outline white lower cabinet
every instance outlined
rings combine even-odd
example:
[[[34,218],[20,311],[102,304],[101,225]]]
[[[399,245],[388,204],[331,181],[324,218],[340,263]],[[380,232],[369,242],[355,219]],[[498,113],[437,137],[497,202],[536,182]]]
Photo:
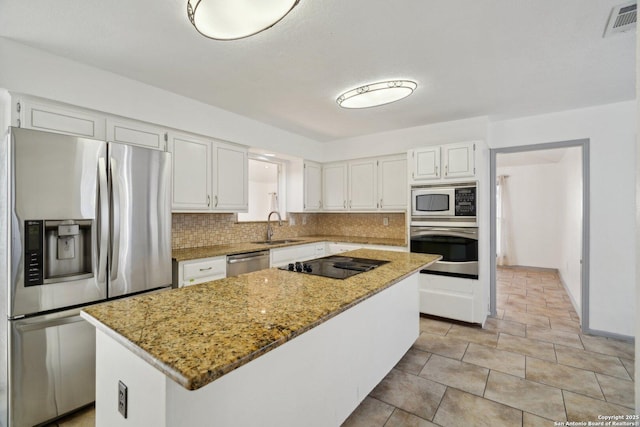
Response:
[[[177,287],[183,287],[220,279],[226,278],[226,256],[220,256],[216,257],[199,259],[174,263],[174,287],[177,283]]]
[[[326,255],[333,255],[341,253],[358,249],[370,249],[391,251],[404,252],[408,251],[408,247],[398,246],[379,245],[367,244],[345,243],[335,242],[326,242]]]
[[[270,267],[279,267],[288,265],[290,263],[308,260],[325,256],[325,242],[320,243],[315,243],[298,245],[280,248],[272,248],[270,251]]]
[[[482,290],[478,280],[427,274],[420,274],[419,290],[420,296],[420,313],[473,323],[483,323],[486,315],[483,305]]]
[[[349,251],[363,248],[363,245],[355,244],[344,243],[334,242],[327,242],[326,245],[326,255],[332,255],[337,254]]]

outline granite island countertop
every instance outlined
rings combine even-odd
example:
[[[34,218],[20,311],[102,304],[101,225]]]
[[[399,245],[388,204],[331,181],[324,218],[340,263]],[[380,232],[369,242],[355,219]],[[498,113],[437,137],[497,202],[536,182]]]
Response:
[[[273,268],[193,286],[118,300],[84,309],[81,316],[188,390],[195,390],[207,384],[294,338],[407,277],[439,259],[438,255],[360,249],[346,253],[351,256],[391,261],[373,270],[342,280],[296,273]]]
[[[250,242],[218,245],[177,249],[172,250],[172,258],[178,262],[211,257],[223,256],[270,249],[325,241],[332,242],[336,242],[379,245],[388,246],[407,246],[406,240],[402,239],[395,239],[371,237],[322,236],[305,236],[281,238],[289,242],[278,244],[267,244]],[[280,238],[274,238],[274,240],[280,240]]]

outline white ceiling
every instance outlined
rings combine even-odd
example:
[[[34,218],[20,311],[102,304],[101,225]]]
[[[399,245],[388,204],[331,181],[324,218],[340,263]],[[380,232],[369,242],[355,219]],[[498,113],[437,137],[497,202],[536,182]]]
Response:
[[[0,36],[126,76],[320,141],[325,141],[477,116],[505,118],[635,99],[635,38],[632,32],[608,38],[602,37],[611,8],[622,0],[547,0],[525,1],[503,0],[303,0],[287,17],[269,30],[247,39],[222,42],[204,38],[192,27],[186,16],[186,0],[0,0]],[[418,81],[418,90],[407,99],[380,107],[363,110],[344,110],[334,100],[343,91],[365,83],[389,78],[406,78]]]

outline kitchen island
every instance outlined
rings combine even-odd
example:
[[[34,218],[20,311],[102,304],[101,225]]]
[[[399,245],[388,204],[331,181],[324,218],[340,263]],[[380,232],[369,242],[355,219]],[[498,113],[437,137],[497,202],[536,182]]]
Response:
[[[248,425],[339,425],[401,358],[418,336],[418,270],[440,258],[430,255],[361,249],[349,252],[350,256],[391,261],[373,270],[341,280],[270,269],[184,288],[112,302],[85,310],[82,315],[96,327],[97,356],[96,426],[178,426],[211,425],[221,426]],[[118,381],[127,386],[127,418],[118,413]]]

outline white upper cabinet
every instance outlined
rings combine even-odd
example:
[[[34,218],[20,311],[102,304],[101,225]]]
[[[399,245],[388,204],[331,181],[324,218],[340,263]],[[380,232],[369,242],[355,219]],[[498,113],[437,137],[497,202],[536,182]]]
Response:
[[[425,148],[416,149],[409,153],[412,161],[412,179],[417,180],[424,180],[439,179],[441,175],[440,158],[440,147],[427,147]]]
[[[392,156],[378,159],[378,204],[381,210],[402,210],[407,209],[408,201],[407,158],[403,155],[399,156]]]
[[[286,173],[286,211],[291,212],[317,211],[322,208],[322,164],[301,159],[293,159],[288,162],[285,169]]]
[[[377,183],[377,160],[373,159],[367,159],[365,160],[349,162],[349,197],[348,208],[351,210],[376,210],[379,206]]]
[[[407,193],[408,184],[407,175],[407,158],[405,154],[381,157],[355,160],[344,163],[333,163],[323,165],[323,210],[330,211],[371,211],[384,210],[391,211],[406,210],[408,202]]]
[[[430,180],[434,180],[445,181],[450,179],[474,177],[476,173],[475,170],[475,158],[476,142],[466,142],[464,143],[450,144],[439,146],[419,148],[409,151],[408,155],[411,162],[410,179],[411,183],[418,183]]]
[[[166,151],[166,143],[167,130],[162,127],[122,118],[107,118],[106,123],[106,131],[107,141],[140,146],[153,149]]]
[[[444,171],[444,178],[452,178],[473,177],[475,174],[475,143],[462,143],[460,144],[451,144],[442,147]]]
[[[190,212],[205,211],[246,212],[248,205],[248,160],[246,148],[190,135],[171,132],[169,139],[169,149],[173,157],[173,183],[172,210],[177,211]]]
[[[53,102],[36,100],[26,97],[22,97],[15,104],[15,113],[17,113],[17,118],[13,123],[19,127],[78,136],[97,139],[105,140],[105,116],[88,110],[78,109],[66,105]]]
[[[248,210],[248,154],[246,148],[229,144],[215,142],[214,145],[214,156],[213,163],[214,165],[212,187],[214,191],[212,209],[217,210],[239,212]]]
[[[172,154],[173,170],[173,183],[172,210],[207,211],[211,209],[211,151],[212,143],[207,140],[183,134],[170,133],[169,150]]]
[[[325,164],[323,167],[323,178],[322,182],[323,198],[322,196],[324,210],[347,210],[347,186],[348,172],[346,163],[336,163],[334,164]]]
[[[319,210],[322,206],[322,167],[320,164],[312,162],[304,162],[304,210]]]

